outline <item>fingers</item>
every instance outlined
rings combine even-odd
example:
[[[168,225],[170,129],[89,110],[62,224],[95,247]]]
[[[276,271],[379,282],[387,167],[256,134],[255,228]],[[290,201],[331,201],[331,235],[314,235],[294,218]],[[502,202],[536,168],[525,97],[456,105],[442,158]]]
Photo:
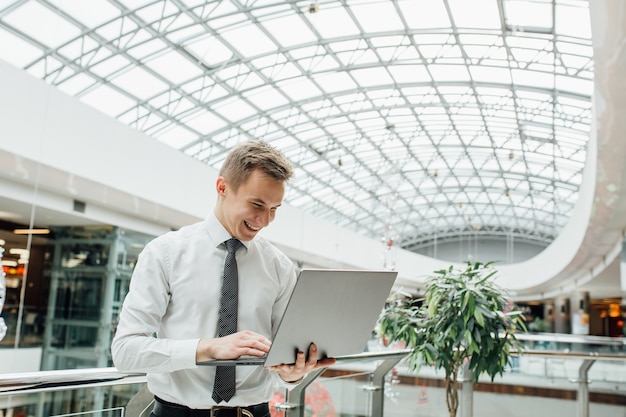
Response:
[[[201,339],[196,352],[196,358],[208,360],[211,359],[233,359],[243,355],[264,356],[269,350],[271,343],[266,337],[257,333],[249,331],[242,331],[223,337],[208,339]]]
[[[300,367],[305,366],[312,366],[316,364],[317,360],[317,347],[313,342],[309,347],[308,351],[305,355],[305,353],[301,351],[297,351],[295,365]]]
[[[274,371],[276,371],[284,381],[291,382],[299,381],[310,372],[314,370],[328,367],[336,363],[335,358],[329,358],[317,359],[318,355],[318,347],[314,344],[310,344],[307,354],[302,351],[297,352],[294,364],[284,364],[265,368]]]
[[[267,353],[271,345],[271,343],[268,339],[261,335],[253,333],[252,335],[242,334],[238,341],[240,347],[245,348],[249,348],[258,350]]]
[[[296,359],[294,366],[299,368],[306,367],[309,371],[313,369],[331,365],[336,362],[334,358],[326,358],[318,359],[318,349],[316,343],[311,343],[308,350],[307,354],[301,351],[297,352]]]
[[[248,331],[242,331],[226,337],[232,338],[231,348],[239,353],[239,357],[244,354],[247,355],[264,356],[269,350],[271,343],[266,337],[256,333]]]
[[[317,358],[318,352],[317,347],[313,342],[309,347],[309,349],[307,363],[308,366],[315,366],[317,362]]]

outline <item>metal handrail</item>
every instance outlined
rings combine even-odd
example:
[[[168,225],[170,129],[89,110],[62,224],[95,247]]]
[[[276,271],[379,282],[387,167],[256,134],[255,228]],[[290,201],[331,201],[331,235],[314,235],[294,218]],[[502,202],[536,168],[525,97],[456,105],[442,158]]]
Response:
[[[626,337],[618,337],[620,338],[604,336],[576,335],[560,333],[522,333],[516,334],[516,338],[521,341],[554,342],[559,343],[588,344],[612,346],[626,347]]]
[[[145,374],[139,373],[129,373],[121,372],[112,366],[107,368],[95,368],[30,372],[0,374],[0,397],[20,393],[36,393],[40,392],[64,390],[70,388],[74,389],[97,386],[142,383],[146,382],[146,378]]]
[[[146,374],[121,372],[110,366],[109,368],[97,368],[0,374],[0,398],[6,396],[64,390],[115,385],[146,383]],[[372,417],[381,417],[383,412],[384,390],[384,379],[387,373],[410,353],[410,349],[373,352],[369,352],[337,358],[337,365],[367,361],[375,362],[374,368],[368,373],[371,375],[368,390],[371,396]],[[579,417],[589,417],[589,409],[588,370],[597,361],[626,361],[626,354],[608,354],[593,352],[571,352],[536,350],[525,350],[521,352],[511,352],[516,355],[525,356],[552,357],[571,359],[582,359],[583,363],[579,369],[578,388],[577,400]],[[322,369],[308,375],[301,384],[290,391],[284,404],[277,405],[291,417],[304,416],[305,389],[326,370]]]
[[[146,376],[142,373],[130,373],[122,372],[113,367],[95,368],[12,373],[0,373],[0,396],[14,393],[18,391],[35,392],[48,391],[66,389],[70,386],[77,388],[88,386],[100,386],[120,384],[130,384],[146,382]],[[389,351],[366,353],[344,356],[336,358],[338,363],[347,363],[368,360],[403,358],[411,350],[401,350],[397,351]]]
[[[582,359],[607,360],[626,361],[626,354],[607,354],[596,352],[567,352],[559,351],[537,350],[528,349],[521,352],[512,352],[513,354],[522,356],[527,355],[545,357],[564,357],[568,359]]]
[[[36,392],[66,389],[70,386],[77,388],[88,386],[102,386],[109,385],[142,383],[146,381],[145,373],[127,373],[119,371],[113,367],[107,368],[93,368],[69,370],[59,370],[0,374],[0,396],[13,394],[19,391],[26,392]],[[571,359],[582,359],[626,361],[626,355],[614,354],[552,351],[540,350],[524,350],[521,355],[544,357],[555,357]],[[412,351],[409,349],[375,352],[367,352],[361,354],[337,357],[337,365],[356,362],[395,359],[402,359]]]

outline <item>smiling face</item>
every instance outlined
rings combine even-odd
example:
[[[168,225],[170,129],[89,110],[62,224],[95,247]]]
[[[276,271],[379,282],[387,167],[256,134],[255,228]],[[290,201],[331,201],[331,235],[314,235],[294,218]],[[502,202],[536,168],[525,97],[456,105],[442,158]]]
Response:
[[[218,200],[215,210],[215,214],[220,222],[233,237],[246,241],[252,240],[260,230],[268,225],[274,219],[277,209],[282,203],[285,191],[285,185],[283,181],[274,179],[266,175],[261,170],[257,169],[250,173],[247,179],[236,190],[229,186],[228,181],[223,177],[218,177],[216,184]]]

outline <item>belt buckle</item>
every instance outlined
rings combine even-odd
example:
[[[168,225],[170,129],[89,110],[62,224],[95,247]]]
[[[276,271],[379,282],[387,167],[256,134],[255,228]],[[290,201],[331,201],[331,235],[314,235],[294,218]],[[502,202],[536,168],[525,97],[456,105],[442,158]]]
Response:
[[[237,410],[237,412],[236,417],[254,417],[253,413],[243,407],[237,407],[219,406],[215,406],[210,409],[210,417],[217,417],[215,413],[216,411],[225,410]]]

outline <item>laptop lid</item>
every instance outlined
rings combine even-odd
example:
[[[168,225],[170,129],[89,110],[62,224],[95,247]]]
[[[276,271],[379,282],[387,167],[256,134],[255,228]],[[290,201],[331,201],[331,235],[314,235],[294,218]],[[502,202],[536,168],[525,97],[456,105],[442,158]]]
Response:
[[[311,343],[316,343],[318,350],[318,359],[325,357],[337,357],[356,354],[363,352],[391,290],[397,275],[395,271],[312,269],[304,269],[300,272],[297,282],[266,358],[248,357],[231,360],[215,360],[197,363],[201,365],[259,365],[270,366],[286,363],[294,363],[297,351],[308,352],[308,348]]]

